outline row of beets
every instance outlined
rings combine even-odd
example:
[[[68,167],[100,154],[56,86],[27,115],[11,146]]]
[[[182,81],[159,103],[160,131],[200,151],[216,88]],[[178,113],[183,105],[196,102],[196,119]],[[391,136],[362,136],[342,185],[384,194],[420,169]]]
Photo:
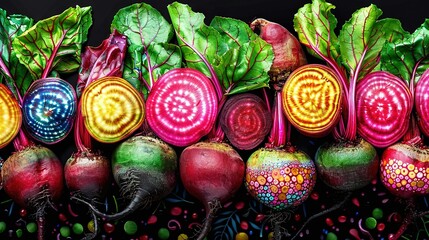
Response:
[[[405,198],[426,194],[429,184],[428,168],[425,164],[428,155],[419,130],[428,135],[428,95],[429,73],[424,72],[427,29],[425,24],[412,35],[401,29],[399,21],[392,19],[378,19],[382,12],[374,5],[356,11],[337,36],[335,32],[336,20],[331,11],[335,6],[322,0],[315,0],[298,10],[293,22],[298,38],[280,25],[263,19],[256,19],[249,25],[237,19],[215,17],[209,25],[205,25],[203,15],[192,11],[190,7],[176,2],[168,6],[171,24],[155,9],[143,2],[121,9],[114,17],[111,36],[98,47],[89,47],[80,55],[80,50],[92,21],[89,8],[71,8],[60,14],[33,24],[28,17],[2,14],[4,32],[9,34],[1,39],[5,51],[2,56],[1,68],[6,84],[0,86],[2,114],[0,148],[12,142],[16,151],[3,164],[1,177],[5,192],[22,207],[35,210],[39,226],[39,239],[43,239],[44,210],[60,198],[65,183],[72,194],[71,199],[88,206],[95,215],[94,219],[113,220],[125,217],[145,205],[164,197],[175,188],[177,171],[185,189],[203,203],[207,216],[198,240],[207,235],[216,212],[244,184],[253,197],[278,212],[300,204],[307,199],[316,182],[316,175],[331,188],[351,192],[366,185],[380,173],[382,182],[392,193]],[[97,200],[106,194],[112,176],[129,205],[118,213],[104,213],[98,210]],[[304,135],[315,138],[333,135],[333,141],[319,147],[314,160],[291,142],[292,126]],[[73,130],[76,150],[64,166],[47,146],[61,141]],[[109,159],[93,147],[92,140],[105,144],[119,144]],[[78,69],[79,73],[76,89],[58,76]],[[302,46],[327,64],[308,64]],[[252,151],[248,160],[244,162],[237,150]],[[380,163],[376,148],[385,148]],[[52,46],[41,40],[45,33],[51,40]],[[184,148],[178,158],[174,148]],[[281,238],[279,228],[275,229],[275,238]],[[45,59],[36,57],[35,51],[40,51]]]

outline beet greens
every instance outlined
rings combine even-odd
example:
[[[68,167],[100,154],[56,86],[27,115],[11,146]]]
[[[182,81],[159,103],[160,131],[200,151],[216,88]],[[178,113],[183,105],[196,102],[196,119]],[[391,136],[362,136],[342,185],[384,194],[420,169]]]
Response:
[[[23,16],[15,15],[8,19],[2,14],[1,22],[4,29],[1,36],[2,56],[0,63],[2,74],[21,106],[26,100],[20,96],[27,93],[30,85],[38,82],[33,80],[40,78],[44,80],[53,69],[62,73],[64,69],[75,70],[69,62],[80,60],[78,55],[68,59],[64,59],[70,52],[79,53],[80,45],[86,38],[87,31],[91,22],[90,7],[84,8],[77,7],[68,9],[65,13],[38,22],[31,28],[32,20]],[[47,210],[58,202],[62,194],[64,183],[63,165],[51,150],[43,146],[37,145],[28,138],[26,131],[22,127],[13,142],[15,151],[4,163],[1,170],[2,182],[5,192],[18,204],[23,208],[34,212],[38,225],[38,239],[44,239],[44,227]],[[64,27],[63,31],[70,33],[57,39],[51,39],[48,44],[37,36],[48,37],[54,36],[55,28],[43,28],[54,23],[59,19],[66,25],[58,24]],[[50,59],[34,58],[38,52]],[[66,89],[66,94],[74,94],[74,89]],[[76,48],[71,46],[65,47],[67,43],[73,43]],[[67,85],[63,80],[53,82]],[[55,58],[56,54],[64,58]],[[68,28],[70,24],[75,27]],[[56,42],[55,46],[49,44]],[[81,25],[81,20],[86,23]],[[41,97],[41,101],[47,100]],[[68,121],[70,116],[64,120]],[[50,113],[51,109],[46,109]]]
[[[352,177],[354,170],[360,167],[377,166],[378,158],[374,147],[367,148],[360,138],[357,133],[356,101],[356,85],[362,78],[379,67],[379,58],[381,50],[388,39],[395,34],[395,29],[398,25],[398,21],[393,19],[378,19],[383,12],[373,4],[355,11],[350,19],[345,22],[337,37],[335,30],[337,21],[331,11],[335,6],[322,0],[315,0],[300,8],[294,18],[294,27],[302,44],[306,47],[309,53],[316,57],[325,61],[327,65],[333,69],[344,90],[343,97],[343,114],[333,133],[335,143],[326,143],[332,147],[322,146],[316,154],[316,167],[327,170],[320,176],[325,183],[335,189],[348,191],[360,188],[367,184],[376,177],[377,170],[367,172],[365,176],[360,175],[357,177],[367,179],[363,182]],[[348,177],[339,182],[330,180],[334,173],[339,171],[349,172]],[[356,152],[348,149],[356,148],[359,154],[355,156],[358,161],[348,162],[348,152]],[[335,156],[334,159],[327,156]],[[360,184],[352,184],[360,182]]]

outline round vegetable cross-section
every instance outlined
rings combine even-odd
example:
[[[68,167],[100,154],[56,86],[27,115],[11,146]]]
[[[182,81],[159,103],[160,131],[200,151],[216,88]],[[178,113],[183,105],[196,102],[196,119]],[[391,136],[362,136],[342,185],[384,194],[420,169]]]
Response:
[[[23,123],[27,130],[30,136],[36,140],[46,144],[54,144],[64,139],[70,132],[72,128],[77,108],[77,98],[73,86],[66,81],[59,78],[43,78],[35,81],[31,84],[23,98]]]
[[[21,110],[17,101],[14,97],[11,91],[4,85],[0,83],[0,149],[4,147],[12,141],[17,134],[21,126],[22,119],[22,115]]]
[[[114,143],[123,140],[129,136],[143,124],[145,111],[144,100],[141,94],[129,83],[125,79],[118,77],[113,77],[109,76],[98,79],[87,86],[82,94],[81,101],[81,109],[84,120],[85,127],[93,138],[100,142],[107,143]]]
[[[415,107],[418,118],[418,123],[421,131],[425,136],[429,137],[429,70],[428,68],[420,78],[416,86],[415,91]]]
[[[313,137],[321,137],[327,135],[337,123],[341,112],[342,92],[341,84],[333,70],[326,66],[318,64],[307,64],[295,70],[288,78],[282,90],[283,100],[283,109],[286,116],[293,126],[299,131],[305,135]]]
[[[398,77],[390,73],[382,71],[370,73],[360,80],[356,87],[356,103],[357,125],[357,130],[360,135],[373,146],[383,148],[392,145],[401,139],[408,130],[410,116],[412,111],[412,96],[406,84]]]
[[[153,86],[148,96],[146,103],[146,117],[149,125],[156,135],[166,142],[175,146],[188,146],[196,142],[209,133],[215,122],[218,110],[218,101],[215,90],[210,80],[202,73],[197,70],[189,68],[178,68],[169,71],[160,77]]]

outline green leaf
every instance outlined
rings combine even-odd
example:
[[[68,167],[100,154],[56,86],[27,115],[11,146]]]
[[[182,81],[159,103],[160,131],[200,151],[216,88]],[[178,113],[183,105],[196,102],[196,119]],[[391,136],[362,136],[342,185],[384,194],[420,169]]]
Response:
[[[368,7],[362,8],[353,13],[351,19],[344,24],[341,30],[338,38],[340,42],[340,49],[342,62],[349,73],[351,78],[359,79],[374,69],[374,68],[378,63],[379,54],[385,42],[384,34],[382,30],[384,24],[376,21],[382,15],[382,11],[374,5],[372,4]]]
[[[49,76],[50,72],[55,71],[61,74],[75,71],[79,68],[82,43],[86,42],[89,28],[92,24],[91,7],[82,7],[77,6],[74,8],[69,8],[59,15],[53,16],[43,20],[38,21],[35,25],[13,40],[12,45],[20,62],[26,66],[34,79],[43,78]]]
[[[429,19],[426,19],[422,25],[411,34],[407,35],[403,38],[389,43],[385,45],[381,53],[381,68],[401,78],[409,83],[411,81],[417,82],[422,74],[429,66],[429,59],[427,58],[429,54]]]
[[[143,3],[137,3],[121,9],[115,15],[111,27],[127,37],[128,47],[123,77],[147,97],[148,92],[154,83],[161,75],[174,68],[182,67],[182,57],[181,52],[178,46],[170,43],[174,34],[173,28],[158,10],[147,4]]]
[[[23,94],[31,83],[32,79],[27,70],[23,65],[21,65],[16,57],[15,53],[12,49],[12,42],[15,37],[21,34],[33,25],[33,19],[30,18],[23,15],[15,14],[7,16],[6,10],[0,9],[0,57],[0,70],[7,84],[9,89],[17,96],[15,86],[16,85],[18,89],[22,89],[21,95]]]
[[[146,99],[149,90],[146,86],[142,84],[142,79],[146,81],[149,85],[151,78],[154,82],[163,74],[172,69],[181,67],[182,56],[180,49],[177,45],[169,43],[152,43],[146,48],[134,46],[134,48],[129,51],[133,55],[129,55],[125,60],[125,65],[123,77],[129,81],[134,87],[144,94]],[[145,54],[140,54],[145,51]]]
[[[306,4],[298,10],[293,19],[294,24],[294,28],[298,35],[298,38],[303,45],[307,47],[308,52],[312,55],[323,60],[328,61],[329,59],[333,59],[338,62],[339,52],[338,40],[335,31],[337,24],[337,20],[331,12],[331,10],[335,9],[335,6],[322,0],[313,0],[312,4]]]
[[[195,13],[188,5],[175,2],[167,6],[170,17],[174,28],[176,32],[177,40],[181,49],[184,58],[188,67],[196,69],[200,71],[209,77],[213,77],[211,72],[206,63],[210,64],[212,66],[217,66],[220,62],[219,56],[222,56],[228,49],[226,42],[222,40],[220,33],[215,28],[205,25],[204,20],[205,16],[200,13]]]
[[[210,24],[210,26],[217,30],[229,48],[235,48],[239,47],[244,43],[258,39],[260,39],[258,35],[252,31],[248,24],[240,20],[226,17],[215,16]]]
[[[220,64],[214,67],[219,76],[219,78],[222,82],[223,86],[226,91],[225,94],[233,94],[245,92],[269,86],[269,82],[270,78],[268,74],[274,59],[274,53],[271,45],[267,43],[251,30],[248,24],[240,20],[222,17],[215,17],[211,23],[211,26],[218,30],[230,49],[222,56]]]

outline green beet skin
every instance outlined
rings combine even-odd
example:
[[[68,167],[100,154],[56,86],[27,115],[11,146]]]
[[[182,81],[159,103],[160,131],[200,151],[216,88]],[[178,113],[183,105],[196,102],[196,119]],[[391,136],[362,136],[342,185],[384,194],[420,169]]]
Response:
[[[155,138],[144,136],[135,136],[120,144],[114,152],[112,156],[112,168],[115,180],[119,185],[125,184],[129,184],[129,178],[127,177],[131,171],[140,176],[139,179],[146,190],[150,190],[152,188],[160,195],[156,197],[162,197],[168,194],[175,187],[177,166],[177,155],[173,148],[164,142]]]
[[[376,178],[379,164],[379,159],[375,148],[370,144],[361,138],[357,143],[352,144],[344,143],[327,143],[319,147],[315,156],[315,163],[320,177],[325,184],[334,189],[348,191],[352,191],[364,187]]]

